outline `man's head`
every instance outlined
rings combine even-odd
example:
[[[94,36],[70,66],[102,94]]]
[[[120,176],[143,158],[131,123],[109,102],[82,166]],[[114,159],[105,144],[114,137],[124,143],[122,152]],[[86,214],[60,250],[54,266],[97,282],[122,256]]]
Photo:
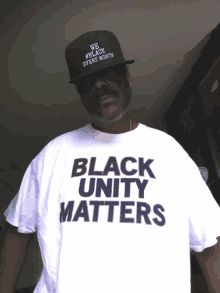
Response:
[[[98,121],[102,124],[107,124],[119,121],[126,115],[130,107],[132,88],[130,79],[128,69],[126,64],[130,64],[134,62],[134,60],[125,60],[122,53],[120,45],[115,35],[108,31],[95,31],[91,32],[88,32],[75,40],[68,45],[66,49],[66,59],[69,69],[70,79],[70,83],[75,84],[76,89],[80,96],[83,104],[85,108],[90,115],[93,121]]]
[[[128,69],[126,65],[119,65],[111,68],[101,70],[86,77],[76,81],[75,82],[76,89],[81,98],[82,103],[85,108],[89,114],[93,121],[98,121],[102,124],[107,124],[119,121],[125,117],[129,110],[131,103],[131,98],[132,88],[129,75]]]

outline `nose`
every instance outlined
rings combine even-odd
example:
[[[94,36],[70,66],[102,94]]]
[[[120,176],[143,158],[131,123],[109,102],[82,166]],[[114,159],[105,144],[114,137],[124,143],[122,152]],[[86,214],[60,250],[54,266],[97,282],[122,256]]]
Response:
[[[105,78],[99,78],[101,77],[97,78],[96,79],[94,83],[94,88],[93,86],[94,91],[96,91],[104,87],[108,87],[108,84]]]

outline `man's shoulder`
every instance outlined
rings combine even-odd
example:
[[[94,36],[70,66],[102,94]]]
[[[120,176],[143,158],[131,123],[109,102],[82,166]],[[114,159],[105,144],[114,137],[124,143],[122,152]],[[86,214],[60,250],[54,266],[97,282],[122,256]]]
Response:
[[[172,156],[180,156],[185,158],[186,156],[188,157],[186,150],[183,147],[174,137],[162,130],[161,130],[141,124],[140,131],[141,129],[141,136],[145,141],[147,145],[152,145],[155,149],[167,154],[167,155],[172,154]]]
[[[88,132],[88,126],[90,125],[86,125],[84,126],[79,128],[62,134],[56,137],[49,142],[46,146],[51,147],[60,147],[61,145],[65,145],[70,143],[69,142],[77,141],[79,140],[81,136],[85,136]]]
[[[88,131],[88,125],[81,127],[72,131],[67,132],[60,135],[49,141],[45,146],[40,152],[34,160],[41,158],[41,159],[46,156],[56,156],[56,154],[67,151],[67,150],[75,144],[77,145],[77,143],[80,139],[80,135],[81,136],[85,135]]]
[[[141,131],[143,131],[143,135],[145,132],[148,136],[152,136],[155,139],[157,139],[161,141],[166,141],[168,143],[178,144],[174,137],[173,137],[167,133],[165,131],[154,128],[141,123],[140,122]]]

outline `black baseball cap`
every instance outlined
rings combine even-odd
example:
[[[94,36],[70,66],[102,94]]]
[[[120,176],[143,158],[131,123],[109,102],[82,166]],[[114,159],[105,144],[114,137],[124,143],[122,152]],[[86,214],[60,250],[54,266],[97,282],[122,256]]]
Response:
[[[70,79],[69,83],[73,83],[79,78],[84,77],[87,75],[103,69],[121,64],[131,64],[135,62],[135,60],[125,60],[118,40],[116,36],[110,31],[103,30],[101,31],[90,31],[82,35],[76,39],[71,42],[66,48],[65,52],[65,56],[69,71]]]

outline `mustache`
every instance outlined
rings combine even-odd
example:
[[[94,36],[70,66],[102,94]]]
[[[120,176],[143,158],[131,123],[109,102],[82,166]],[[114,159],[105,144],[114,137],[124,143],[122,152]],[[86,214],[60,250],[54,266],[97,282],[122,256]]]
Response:
[[[90,114],[91,119],[95,121],[99,121],[101,123],[105,125],[109,125],[111,123],[117,122],[124,118],[127,114],[128,113],[130,112],[131,108],[131,101],[130,101],[124,105],[123,110],[118,114],[116,116],[114,115],[110,117],[104,117],[101,115],[94,113]]]
[[[103,88],[99,90],[95,97],[96,100],[100,99],[102,96],[107,95],[115,95],[117,98],[118,94],[117,91],[115,89],[111,88],[107,88],[103,89]]]

